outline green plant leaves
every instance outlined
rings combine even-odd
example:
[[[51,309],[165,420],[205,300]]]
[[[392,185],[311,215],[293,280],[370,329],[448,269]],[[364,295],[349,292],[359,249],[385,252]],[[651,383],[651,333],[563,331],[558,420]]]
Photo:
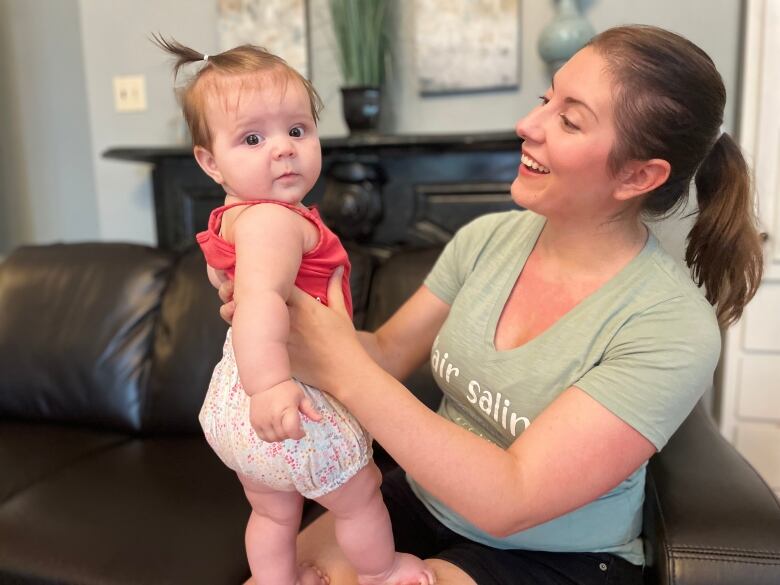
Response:
[[[336,39],[339,50],[340,61],[345,87],[364,86],[380,86],[384,78],[388,41],[385,25],[387,13],[387,0],[328,0]]]

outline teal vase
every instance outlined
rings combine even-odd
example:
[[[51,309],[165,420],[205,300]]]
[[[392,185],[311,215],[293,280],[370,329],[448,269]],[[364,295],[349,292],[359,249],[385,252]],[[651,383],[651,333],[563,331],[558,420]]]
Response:
[[[553,74],[595,35],[595,30],[592,26],[580,13],[579,6],[577,0],[559,0],[559,5],[555,19],[543,29],[538,42],[538,53],[547,64]]]

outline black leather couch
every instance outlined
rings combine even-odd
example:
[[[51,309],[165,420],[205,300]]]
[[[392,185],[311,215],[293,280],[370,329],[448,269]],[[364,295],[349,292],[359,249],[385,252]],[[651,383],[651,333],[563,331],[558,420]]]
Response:
[[[202,258],[196,250],[175,254],[142,246],[104,243],[27,247],[16,250],[0,266],[0,584],[162,585],[167,584],[235,585],[249,577],[242,539],[248,508],[234,475],[221,465],[201,436],[196,417],[214,363],[218,360],[226,326],[218,317],[218,300],[206,280]],[[661,454],[651,461],[646,500],[647,583],[713,585],[780,584],[780,506],[767,486],[722,438],[702,407],[698,407]],[[369,329],[380,324],[418,285],[438,253],[436,249],[381,252],[351,249],[356,324]],[[427,372],[414,373],[408,384],[432,407],[439,397]],[[379,454],[385,468],[393,463]],[[317,513],[309,506],[307,520]]]

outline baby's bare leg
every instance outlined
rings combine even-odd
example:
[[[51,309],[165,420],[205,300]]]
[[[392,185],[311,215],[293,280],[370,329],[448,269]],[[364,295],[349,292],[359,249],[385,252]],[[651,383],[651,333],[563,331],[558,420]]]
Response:
[[[246,530],[245,541],[247,556],[254,583],[265,585],[288,585],[298,582],[298,570],[296,560],[296,537],[300,524],[303,499],[297,492],[285,492],[273,490],[260,484],[251,483],[244,478],[240,478],[252,509]]]
[[[381,473],[372,461],[340,488],[316,500],[332,512],[334,518],[336,538],[340,547],[358,574],[358,582],[362,585],[386,584],[393,585],[431,585],[434,581],[432,573],[421,560],[414,556],[395,552],[390,518],[380,493]]]

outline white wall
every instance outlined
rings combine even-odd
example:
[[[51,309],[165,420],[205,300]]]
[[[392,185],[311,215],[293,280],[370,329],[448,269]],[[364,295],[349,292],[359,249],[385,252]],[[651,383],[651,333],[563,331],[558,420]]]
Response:
[[[0,254],[18,244],[57,240],[94,239],[98,234],[93,164],[89,138],[89,112],[86,98],[84,65],[81,56],[78,0],[0,0],[0,127],[4,131],[0,143]]]
[[[79,0],[82,32],[83,58],[87,78],[86,90],[90,106],[91,153],[94,163],[100,232],[99,239],[156,243],[150,166],[103,159],[101,153],[113,146],[142,146],[172,144],[180,112],[173,96],[170,64],[165,54],[148,40],[151,33],[160,32],[213,52],[217,42],[216,22],[217,0]],[[143,74],[146,78],[148,110],[140,113],[118,113],[114,111],[112,78],[116,75]]]
[[[73,128],[55,124],[45,132],[28,132],[28,128],[41,131],[48,127],[35,117],[57,104],[50,93],[41,97],[40,107],[19,107],[16,136],[26,139],[26,156],[35,155],[36,167],[21,159],[19,153],[2,151],[1,173],[10,165],[15,189],[10,190],[2,178],[4,201],[0,201],[0,216],[21,227],[0,240],[6,248],[21,241],[49,241],[83,234],[84,238],[155,243],[150,171],[146,165],[102,159],[102,152],[113,146],[150,146],[174,144],[177,134],[178,109],[171,90],[170,62],[146,38],[157,30],[207,53],[217,48],[216,16],[217,0],[0,0],[5,11],[30,13],[33,17],[15,23],[13,34],[0,40],[10,52],[26,51],[27,44],[48,43],[33,67],[20,55],[0,57],[4,82],[9,59],[14,71],[29,70],[31,80],[12,78],[26,93],[30,106],[34,92],[51,88],[66,71],[74,98],[66,111],[80,131],[78,142],[64,139]],[[517,91],[425,97],[418,96],[414,71],[412,3],[408,0],[392,0],[397,30],[395,77],[390,83],[393,122],[390,130],[400,133],[448,133],[507,130],[533,105],[550,80],[535,47],[539,32],[554,16],[554,0],[521,0],[521,85]],[[688,36],[711,55],[724,77],[731,100],[726,119],[727,129],[732,127],[737,83],[739,0],[581,0],[596,31],[621,23],[638,22],[660,25]],[[339,74],[335,57],[326,0],[310,0],[310,34],[313,80],[326,104],[319,130],[324,137],[346,134],[340,111]],[[112,76],[141,73],[147,78],[148,112],[121,115],[113,111]],[[45,208],[76,197],[95,204],[91,225],[74,217],[49,213]],[[66,172],[63,160],[78,159],[72,166],[79,180],[44,182],[39,167]],[[684,232],[674,221],[662,232],[665,243],[679,258]],[[37,202],[33,209],[8,200],[11,191]],[[53,134],[52,146],[40,153],[40,135]],[[0,107],[15,94],[7,89],[0,89]],[[73,53],[74,38],[82,44],[82,56]]]

